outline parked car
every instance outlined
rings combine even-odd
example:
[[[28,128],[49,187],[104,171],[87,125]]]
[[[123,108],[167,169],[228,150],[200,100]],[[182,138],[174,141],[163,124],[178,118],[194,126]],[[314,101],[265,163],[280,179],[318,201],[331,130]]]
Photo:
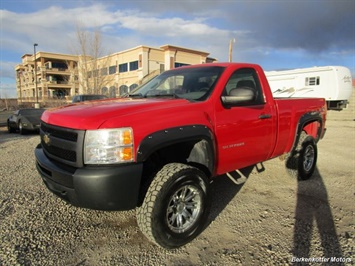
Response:
[[[29,131],[39,131],[40,125],[41,120],[40,120],[42,113],[46,110],[44,109],[39,109],[30,108],[26,109],[22,109],[16,110],[13,114],[8,117],[7,122],[8,133],[13,133],[17,131],[18,130],[20,134],[24,134]]]
[[[103,99],[109,98],[107,96],[103,95],[77,95],[73,97],[72,102],[73,103],[87,101]]]

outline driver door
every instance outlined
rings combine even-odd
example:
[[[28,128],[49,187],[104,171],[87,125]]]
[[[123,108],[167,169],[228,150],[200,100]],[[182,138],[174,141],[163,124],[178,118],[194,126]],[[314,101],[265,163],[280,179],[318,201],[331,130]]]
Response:
[[[255,91],[255,96],[253,100],[249,102],[232,106],[224,106],[220,101],[217,107],[216,118],[216,133],[218,142],[217,147],[218,153],[217,174],[222,174],[228,172],[258,163],[268,159],[274,147],[276,136],[276,122],[275,111],[273,107],[265,101],[264,97],[256,71],[252,68],[243,68],[235,71],[231,76],[225,86],[222,96],[227,96],[233,90],[241,87],[251,89]]]

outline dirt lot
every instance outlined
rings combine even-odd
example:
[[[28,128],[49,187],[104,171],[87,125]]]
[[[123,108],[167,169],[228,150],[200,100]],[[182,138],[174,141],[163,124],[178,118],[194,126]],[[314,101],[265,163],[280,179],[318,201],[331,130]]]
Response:
[[[122,212],[103,212],[79,209],[66,204],[48,192],[35,169],[33,150],[39,141],[38,134],[23,136],[6,133],[4,126],[0,130],[0,265],[287,265],[291,264],[306,265],[324,265],[334,261],[344,265],[353,265],[355,261],[354,242],[355,150],[355,132],[354,109],[352,104],[350,109],[339,112],[329,112],[328,128],[325,138],[319,142],[318,166],[315,174],[309,181],[298,182],[287,175],[283,163],[278,158],[242,171],[249,177],[243,185],[235,185],[225,176],[218,177],[212,184],[213,194],[213,203],[208,226],[199,237],[189,244],[177,250],[164,250],[149,243],[140,232],[136,224],[134,211]]]

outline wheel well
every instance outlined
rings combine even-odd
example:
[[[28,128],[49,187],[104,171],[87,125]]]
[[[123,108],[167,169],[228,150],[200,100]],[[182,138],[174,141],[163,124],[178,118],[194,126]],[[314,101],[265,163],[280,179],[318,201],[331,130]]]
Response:
[[[310,120],[306,122],[302,125],[303,124],[299,124],[298,130],[297,130],[293,144],[290,153],[294,153],[297,147],[300,140],[300,135],[301,137],[302,132],[304,132],[308,135],[313,137],[314,138],[316,143],[318,142],[321,136],[322,128],[322,124],[319,120],[315,119],[317,120]]]
[[[322,127],[321,123],[317,120],[313,121],[311,121],[305,124],[303,127],[302,131],[305,131],[307,134],[308,135],[312,136],[316,141],[318,141],[320,137],[321,127]]]
[[[154,178],[157,172],[165,165],[169,163],[181,163],[191,165],[199,169],[205,173],[207,177],[211,177],[213,172],[214,159],[212,149],[210,146],[209,142],[203,139],[197,140],[191,140],[177,143],[163,147],[157,150],[150,155],[143,163],[143,172],[141,184],[140,198],[138,203],[140,206],[143,201],[150,184]]]

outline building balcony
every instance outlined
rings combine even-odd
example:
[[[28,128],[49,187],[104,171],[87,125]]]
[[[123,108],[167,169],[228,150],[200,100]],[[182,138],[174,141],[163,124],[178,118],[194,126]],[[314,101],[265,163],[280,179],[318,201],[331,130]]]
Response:
[[[72,75],[70,74],[75,73],[79,72],[77,70],[73,70],[62,68],[51,68],[41,67],[41,70],[43,74],[47,74],[62,75]]]

